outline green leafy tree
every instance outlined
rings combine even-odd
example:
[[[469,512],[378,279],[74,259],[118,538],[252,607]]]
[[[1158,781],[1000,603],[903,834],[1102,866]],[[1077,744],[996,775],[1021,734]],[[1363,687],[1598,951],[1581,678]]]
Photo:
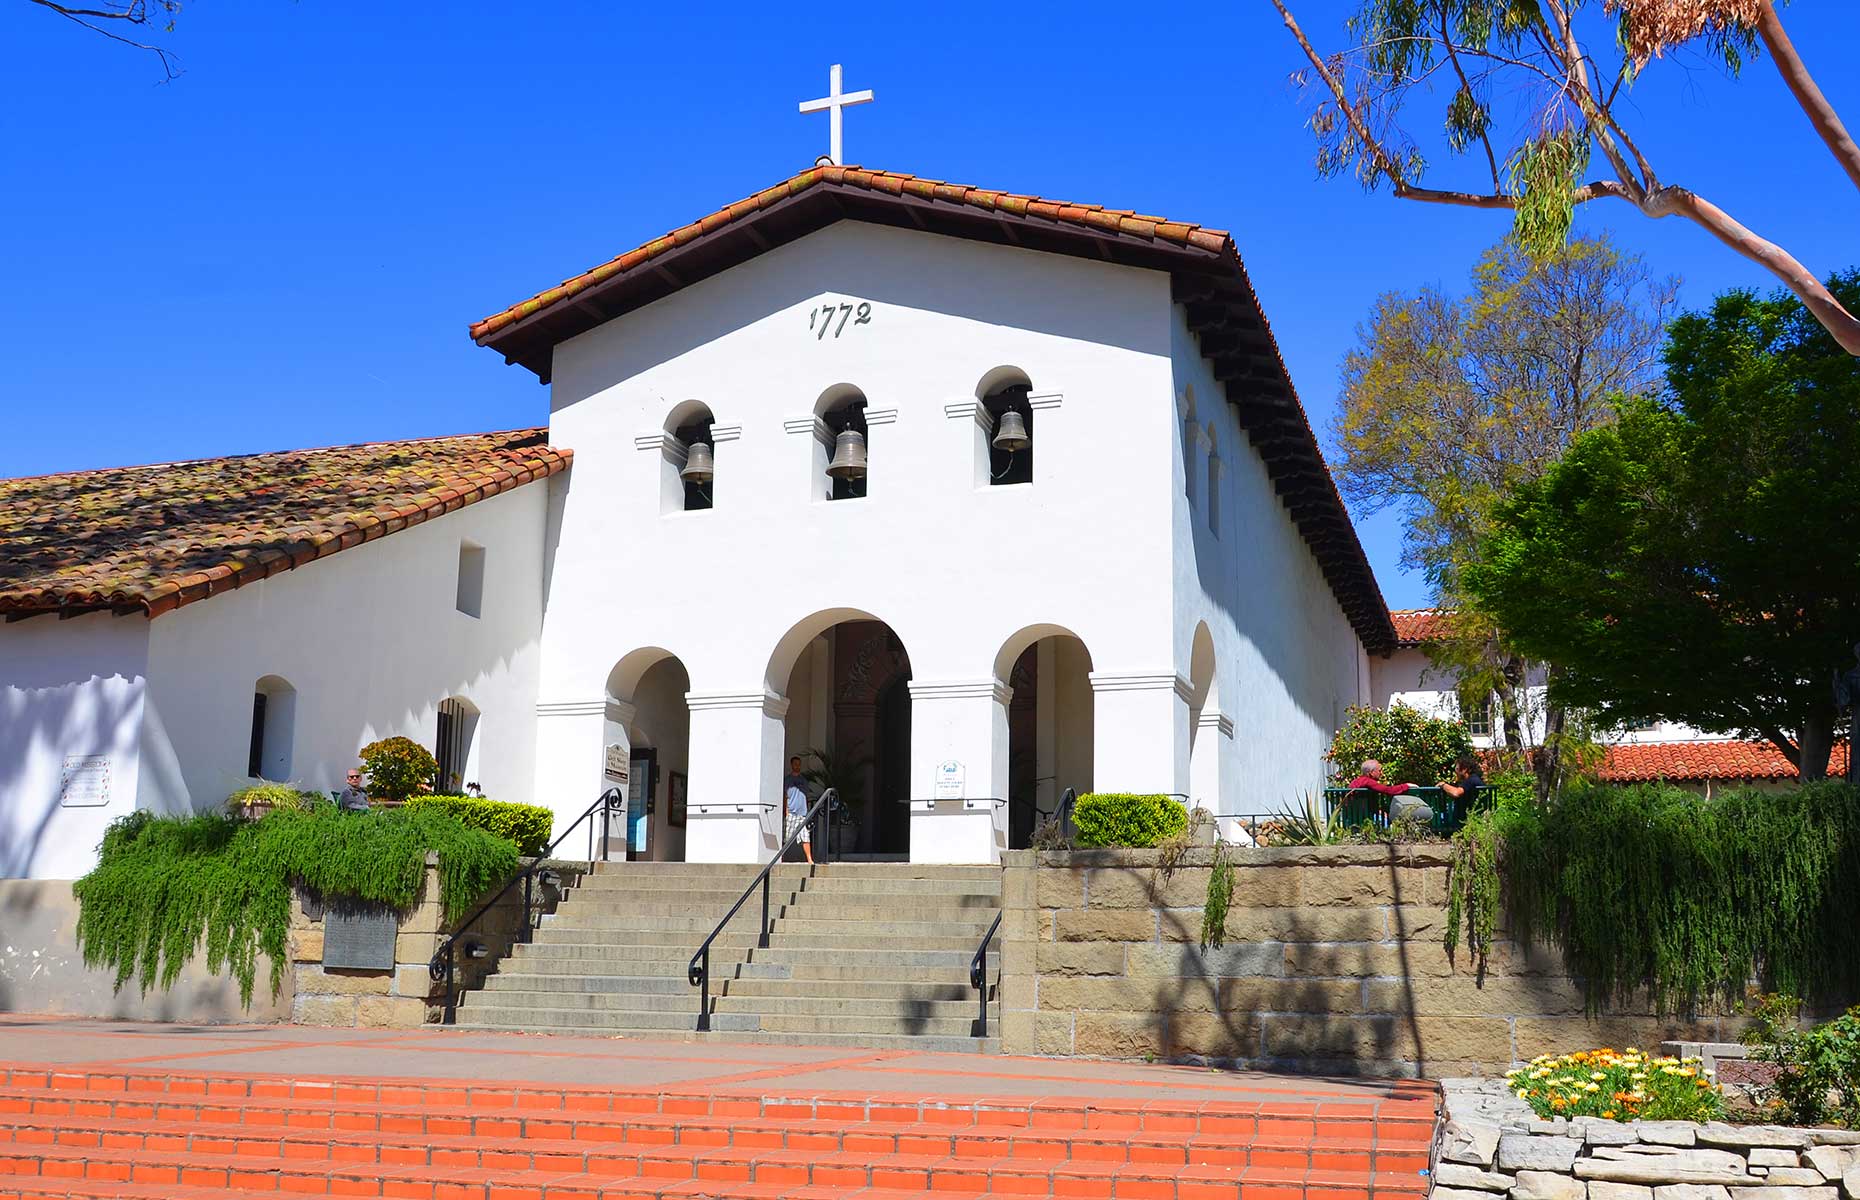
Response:
[[[405,737],[395,736],[372,743],[362,748],[359,757],[368,774],[368,787],[371,795],[391,800],[404,800],[422,790],[430,790],[436,778],[438,767],[435,759],[425,748]]]
[[[1537,261],[1509,244],[1488,250],[1474,271],[1472,294],[1462,297],[1434,288],[1382,296],[1343,365],[1340,413],[1333,428],[1338,484],[1352,507],[1367,514],[1395,507],[1405,519],[1404,565],[1424,572],[1440,605],[1454,610],[1444,636],[1427,647],[1436,668],[1456,679],[1466,712],[1497,694],[1502,715],[1502,746],[1521,755],[1531,727],[1542,729],[1545,746],[1533,758],[1547,789],[1560,782],[1564,744],[1574,734],[1572,720],[1559,706],[1533,713],[1528,682],[1547,668],[1528,661],[1460,586],[1460,574],[1476,554],[1493,503],[1555,462],[1577,434],[1613,421],[1622,396],[1651,394],[1659,384],[1659,348],[1675,285],[1652,278],[1639,257],[1621,252],[1607,235],[1581,237]]]
[[[1498,507],[1481,559],[1467,571],[1467,586],[1525,652],[1560,664],[1551,686],[1560,703],[1592,709],[1604,723],[1660,718],[1771,741],[1808,780],[1826,776],[1837,715],[1834,677],[1852,664],[1860,621],[1860,367],[1793,296],[1733,291],[1673,324],[1665,356],[1670,396],[1627,405],[1618,424],[1581,435],[1560,462]],[[1860,272],[1829,279],[1827,288],[1848,304],[1860,303]]]
[[[1386,184],[1399,199],[1513,212],[1513,240],[1532,254],[1545,255],[1568,239],[1577,207],[1598,199],[1621,200],[1649,218],[1676,216],[1693,223],[1785,283],[1849,354],[1860,355],[1860,316],[1784,248],[1758,235],[1708,198],[1661,175],[1634,125],[1643,117],[1631,104],[1632,85],[1653,60],[1679,48],[1700,49],[1735,75],[1762,47],[1811,125],[1856,187],[1860,187],[1860,152],[1789,39],[1772,0],[1360,0],[1348,27],[1350,44],[1342,53],[1320,54],[1295,20],[1286,0],[1271,0],[1315,72],[1297,77],[1319,99],[1308,122],[1317,140],[1317,167],[1326,176],[1352,174],[1371,191]],[[1449,187],[1425,185],[1430,155],[1471,160]],[[1699,136],[1712,136],[1713,124],[1698,122]]]

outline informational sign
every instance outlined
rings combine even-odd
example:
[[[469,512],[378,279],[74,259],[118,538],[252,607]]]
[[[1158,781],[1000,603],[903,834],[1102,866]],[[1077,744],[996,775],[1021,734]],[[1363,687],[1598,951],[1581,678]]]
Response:
[[[323,963],[324,968],[390,970],[394,968],[398,918],[391,909],[376,907],[339,908],[332,906],[325,912]]]
[[[627,746],[616,743],[606,745],[604,772],[607,779],[625,790],[629,779],[629,750]]]
[[[61,775],[60,802],[61,807],[90,807],[105,806],[110,802],[111,782],[111,760],[106,755],[74,755],[64,757]]]
[[[966,777],[966,771],[963,762],[948,760],[936,764],[933,797],[938,800],[963,799]]]

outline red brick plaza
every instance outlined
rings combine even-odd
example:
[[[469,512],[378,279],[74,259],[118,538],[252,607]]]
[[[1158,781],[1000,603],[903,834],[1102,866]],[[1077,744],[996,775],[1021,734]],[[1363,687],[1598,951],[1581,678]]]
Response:
[[[1426,1083],[1316,1079],[1158,1065],[890,1051],[469,1033],[160,1025],[0,1016],[0,1198],[107,1197],[191,1200],[265,1193],[487,1200],[641,1200],[648,1197],[783,1198],[1036,1195],[1181,1200],[1352,1200],[1424,1196],[1438,1109],[1438,1090]]]

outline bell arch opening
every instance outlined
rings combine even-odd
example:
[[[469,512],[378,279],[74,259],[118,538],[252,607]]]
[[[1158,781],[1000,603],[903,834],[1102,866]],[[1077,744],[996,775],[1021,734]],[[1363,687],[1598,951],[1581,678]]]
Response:
[[[815,447],[816,478],[825,478],[824,498],[832,501],[863,498],[867,495],[870,457],[869,431],[866,419],[867,398],[860,389],[850,384],[837,384],[822,393],[815,405],[815,414],[821,423],[825,441]]]
[[[1028,848],[1041,823],[1054,817],[1067,788],[1081,795],[1092,790],[1096,706],[1090,681],[1093,660],[1083,640],[1063,625],[1039,624],[1023,628],[1005,642],[996,657],[996,675],[1012,689],[1008,710],[1008,846],[1013,849]]]
[[[1016,367],[999,367],[986,374],[978,385],[977,396],[986,414],[987,422],[978,422],[977,434],[986,457],[988,486],[1031,484],[1034,478],[1034,411],[1031,405],[1031,382],[1027,374]]]
[[[677,405],[668,413],[663,427],[670,440],[662,443],[662,511],[704,511],[714,507],[715,465],[714,413],[703,401],[687,400]]]
[[[1189,809],[1201,808],[1220,817],[1222,813],[1221,788],[1221,763],[1224,742],[1232,728],[1230,719],[1223,715],[1218,687],[1217,654],[1209,625],[1204,621],[1198,624],[1193,637],[1190,656]]]

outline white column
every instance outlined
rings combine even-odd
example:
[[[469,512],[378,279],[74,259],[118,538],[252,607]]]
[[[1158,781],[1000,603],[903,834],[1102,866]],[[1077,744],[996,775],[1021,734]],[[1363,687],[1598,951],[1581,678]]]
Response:
[[[1231,720],[1212,707],[1204,707],[1193,719],[1194,735],[1190,766],[1190,808],[1200,807],[1218,816],[1227,811],[1223,798],[1220,764],[1225,752],[1225,742],[1232,738],[1234,726]]]
[[[779,842],[781,815],[778,796],[787,699],[759,689],[739,692],[686,692],[690,721],[686,862],[752,863],[766,861]]]
[[[1191,688],[1187,680],[1173,673],[1130,673],[1092,672],[1089,677],[1094,693],[1094,736],[1093,787],[1097,792],[1187,794],[1189,790],[1189,728]]]
[[[1012,691],[993,678],[971,681],[909,682],[912,704],[910,858],[915,863],[997,863],[1007,842],[1008,743],[1007,704]]]
[[[608,700],[603,696],[590,699],[538,702],[535,804],[552,809],[555,815],[552,837],[559,836],[598,799],[605,787],[603,750]]]

